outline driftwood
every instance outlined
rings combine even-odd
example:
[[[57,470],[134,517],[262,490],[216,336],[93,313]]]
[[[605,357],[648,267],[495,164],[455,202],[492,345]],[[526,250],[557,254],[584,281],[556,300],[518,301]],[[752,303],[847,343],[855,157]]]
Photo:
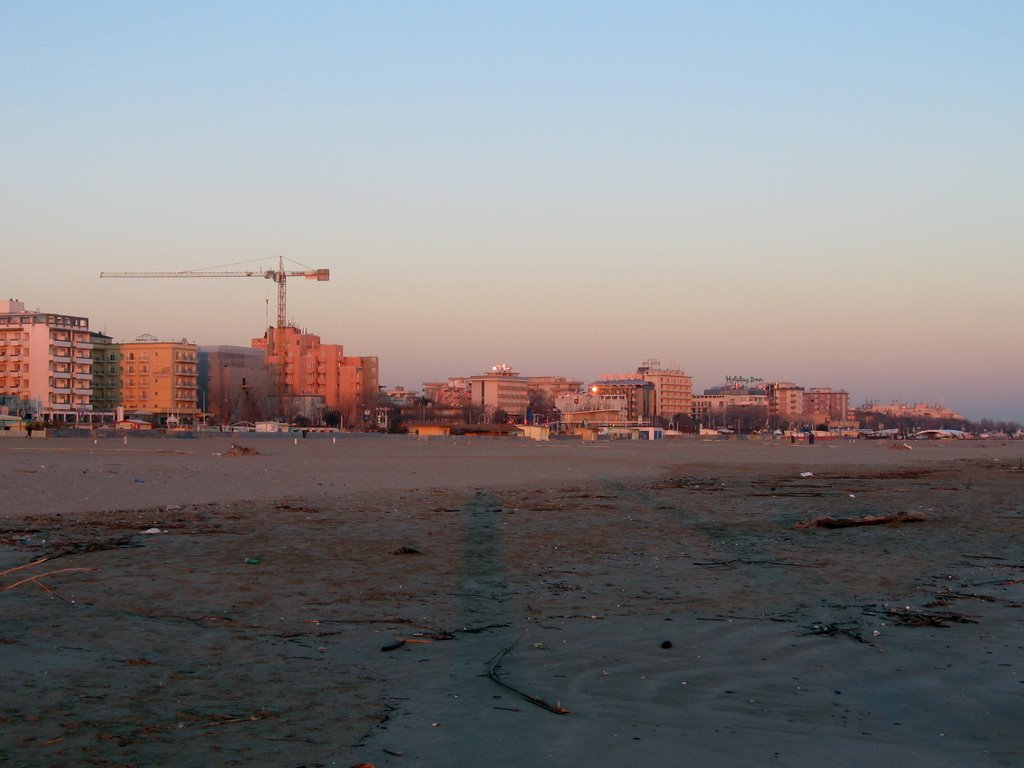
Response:
[[[797,522],[793,527],[797,529],[801,529],[817,527],[831,529],[859,526],[866,526],[910,522],[925,522],[926,518],[924,514],[913,512],[902,512],[892,515],[869,515],[858,518],[834,518],[829,516],[808,521]]]
[[[970,624],[978,624],[977,620],[965,615],[947,611],[930,612],[916,611],[908,607],[903,609],[895,608],[890,609],[885,613],[893,623],[904,626],[919,627],[948,627],[950,622]]]
[[[843,626],[838,623],[830,623],[824,624],[819,622],[811,625],[806,632],[802,633],[802,636],[817,635],[831,637],[846,636],[860,643],[872,645],[872,643],[868,640],[858,631],[862,625],[858,622],[854,622],[854,626]]]
[[[498,669],[504,657],[512,651],[521,640],[522,636],[498,654],[489,664],[487,675],[491,680],[507,690],[514,693],[530,703],[556,714],[565,715],[571,712],[567,709],[561,706],[559,701],[553,705],[538,697],[526,693],[514,687],[500,678],[498,674]]]
[[[66,599],[49,586],[41,581],[43,578],[62,573],[77,572],[90,572],[102,570],[98,568],[73,567],[54,570],[24,578],[12,584],[5,586],[1,591],[5,592],[11,590],[24,584],[34,584],[53,596],[70,605],[74,605],[74,602]],[[47,560],[45,557],[44,559],[28,564],[29,565],[36,565]],[[20,567],[3,572],[5,574],[20,569]]]

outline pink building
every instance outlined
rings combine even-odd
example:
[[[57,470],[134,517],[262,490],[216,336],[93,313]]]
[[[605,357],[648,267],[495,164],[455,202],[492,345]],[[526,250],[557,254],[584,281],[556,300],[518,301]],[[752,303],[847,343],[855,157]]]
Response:
[[[0,396],[26,404],[34,413],[55,415],[59,418],[67,414],[92,410],[92,341],[87,318],[48,312],[26,310],[21,300],[0,301]]]

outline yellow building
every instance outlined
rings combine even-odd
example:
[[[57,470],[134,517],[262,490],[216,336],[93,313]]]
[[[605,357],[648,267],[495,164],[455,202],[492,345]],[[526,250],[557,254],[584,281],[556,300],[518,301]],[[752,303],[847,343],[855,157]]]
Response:
[[[637,369],[638,377],[654,384],[657,403],[657,414],[668,422],[680,415],[689,416],[693,409],[692,377],[679,368],[663,369],[659,360],[651,359],[646,361]]]
[[[179,342],[158,340],[151,335],[144,335],[131,342],[115,344],[119,378],[120,404],[127,413],[151,416],[154,423],[160,425],[191,422],[200,412],[198,405],[198,358],[196,345],[183,339]]]
[[[802,421],[804,416],[804,388],[790,382],[771,382],[764,385],[767,402],[769,424],[775,427]]]
[[[654,384],[654,401],[656,405],[646,418],[660,417],[669,423],[679,415],[689,417],[693,409],[692,377],[679,368],[668,369],[662,368],[659,359],[647,359],[639,366],[636,373],[628,374],[605,374],[601,381],[608,382],[619,381],[626,382],[639,380]]]

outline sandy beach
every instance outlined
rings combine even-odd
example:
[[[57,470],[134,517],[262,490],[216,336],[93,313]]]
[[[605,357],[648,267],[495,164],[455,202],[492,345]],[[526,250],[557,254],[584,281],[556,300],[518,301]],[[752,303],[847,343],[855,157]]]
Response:
[[[1024,442],[915,442],[905,451],[884,440],[802,445],[777,441],[676,439],[653,443],[448,439],[341,435],[293,438],[68,438],[0,440],[0,762],[12,766],[423,766],[844,765],[1016,766],[1024,763]],[[816,520],[864,521],[869,515],[893,522],[821,528]],[[234,443],[256,454],[228,455]]]

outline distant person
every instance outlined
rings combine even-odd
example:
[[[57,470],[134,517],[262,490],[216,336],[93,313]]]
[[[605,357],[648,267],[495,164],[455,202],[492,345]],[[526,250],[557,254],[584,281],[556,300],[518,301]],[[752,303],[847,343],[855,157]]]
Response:
[[[32,436],[33,429],[33,425],[29,423],[26,427],[26,437],[30,439]]]

